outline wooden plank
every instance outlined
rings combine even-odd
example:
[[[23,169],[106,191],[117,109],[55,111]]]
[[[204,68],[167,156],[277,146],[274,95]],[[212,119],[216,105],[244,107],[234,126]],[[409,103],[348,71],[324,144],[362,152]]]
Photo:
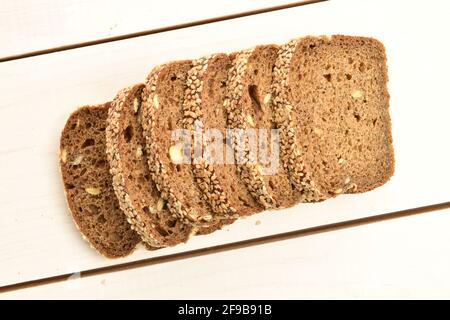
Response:
[[[400,4],[384,1],[374,3],[354,1],[334,1],[304,7],[127,40],[0,64],[0,85],[3,94],[0,103],[0,134],[2,141],[0,148],[0,230],[1,236],[0,257],[0,286],[20,282],[193,249],[393,211],[449,201],[450,155],[448,148],[450,106],[447,98],[446,75],[450,73],[448,30],[447,3],[441,2],[432,7],[424,7],[418,2],[408,6],[408,14],[399,25],[396,12],[405,8]],[[67,212],[57,167],[57,153],[59,133],[67,117],[76,105],[93,104],[111,99],[120,88],[143,80],[149,69],[154,65],[173,59],[190,58],[217,51],[231,51],[261,43],[282,42],[296,36],[308,34],[330,34],[334,33],[355,34],[374,36],[383,41],[387,47],[390,71],[390,86],[394,140],[397,165],[395,176],[386,186],[365,194],[344,196],[318,204],[307,204],[275,213],[268,212],[239,222],[223,231],[204,237],[197,237],[187,244],[154,252],[138,251],[127,259],[107,260],[95,254],[79,237]],[[433,17],[429,23],[419,26],[416,22],[425,15]],[[417,39],[425,39],[434,46],[417,46]],[[258,227],[254,225],[258,219],[262,222]]]
[[[64,299],[183,299],[187,297],[194,299],[448,299],[450,295],[450,236],[448,229],[450,222],[450,209],[410,217],[344,230],[255,247],[152,266],[80,279],[76,273],[68,280],[55,284],[36,287],[0,295],[1,299],[31,299],[35,298]]]
[[[293,1],[262,0],[254,1],[232,1],[220,0],[212,2],[205,0],[184,1],[180,0],[163,1],[147,0],[129,0],[125,3],[121,1],[93,0],[70,0],[66,1],[48,0],[35,1],[31,0],[22,1],[4,0],[0,8],[0,38],[2,44],[0,48],[0,58],[30,52],[111,37],[187,23],[195,21],[288,4]]]

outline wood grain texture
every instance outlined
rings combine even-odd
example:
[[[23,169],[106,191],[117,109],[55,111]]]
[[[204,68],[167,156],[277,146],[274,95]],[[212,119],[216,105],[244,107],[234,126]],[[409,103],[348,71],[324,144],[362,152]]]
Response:
[[[188,263],[184,260],[115,273],[80,279],[76,273],[66,281],[60,283],[1,294],[0,299],[36,298],[67,299],[259,299],[450,299],[450,234],[447,229],[450,224],[450,209],[391,221],[276,243],[190,259]]]
[[[450,208],[450,202],[444,203],[393,212],[354,219],[297,230],[260,237],[225,243],[207,247],[154,257],[108,266],[76,272],[77,276],[84,278],[145,267],[174,261],[187,260],[191,258],[209,255],[257,246],[309,236],[353,228],[361,226],[413,216]],[[73,277],[74,273],[69,273],[9,285],[0,287],[0,294],[2,293],[25,289],[43,285],[53,284],[58,282],[65,281],[69,278]]]
[[[408,4],[408,14],[398,23],[398,13],[403,9],[404,3],[384,1],[364,2],[350,0],[335,1],[143,37],[4,63],[0,64],[2,96],[0,103],[0,135],[2,139],[0,146],[0,240],[0,286],[25,281],[172,253],[366,216],[448,201],[450,197],[450,191],[448,187],[450,155],[448,148],[450,103],[447,97],[447,76],[450,72],[450,62],[446,59],[450,54],[447,13],[449,4],[440,2],[433,6],[423,6],[419,1]],[[155,252],[139,251],[125,259],[110,261],[96,255],[78,235],[67,210],[58,171],[57,153],[59,134],[69,114],[79,105],[100,103],[111,99],[120,88],[142,81],[152,66],[173,59],[191,58],[218,51],[231,51],[263,43],[282,42],[299,35],[335,33],[362,35],[377,37],[386,45],[388,57],[394,144],[396,153],[396,174],[387,185],[366,194],[344,196],[318,204],[302,205],[276,213],[269,212],[243,220],[222,231],[206,237],[197,237],[188,244]],[[417,46],[417,39],[425,39],[433,46]],[[432,17],[425,25],[417,23],[423,16]]]
[[[37,1],[29,0],[22,1],[4,0],[0,8],[0,38],[2,42],[0,49],[0,58],[30,52],[112,37],[188,23],[196,21],[240,13],[270,7],[284,5],[294,1],[261,0],[255,1],[232,1],[220,0],[212,2],[205,0],[184,1],[180,0],[163,1],[149,0],[110,1],[104,0],[70,0],[66,1],[48,0],[41,0]]]

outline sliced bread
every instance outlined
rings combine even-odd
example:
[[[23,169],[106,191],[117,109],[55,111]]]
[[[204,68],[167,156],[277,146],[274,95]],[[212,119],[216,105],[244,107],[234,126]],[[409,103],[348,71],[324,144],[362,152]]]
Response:
[[[224,217],[243,216],[253,214],[263,209],[254,199],[240,179],[235,163],[227,158],[230,154],[233,156],[233,150],[227,142],[227,114],[223,105],[226,89],[227,73],[232,61],[227,54],[215,54],[192,61],[193,65],[188,74],[187,83],[183,107],[184,112],[183,127],[189,130],[195,130],[195,125],[201,123],[202,147],[198,156],[197,162],[194,166],[194,173],[198,187],[202,191],[205,198],[207,198],[214,212]],[[196,150],[192,150],[193,155]]]
[[[288,207],[298,202],[300,198],[299,192],[293,187],[287,174],[280,162],[279,157],[283,155],[278,152],[278,146],[277,132],[272,132],[276,127],[273,117],[271,96],[272,70],[277,57],[278,46],[272,45],[262,45],[254,48],[240,52],[234,55],[233,66],[229,71],[227,87],[228,93],[224,103],[228,113],[229,126],[244,130],[241,136],[238,132],[235,136],[235,142],[236,160],[243,162],[238,167],[242,178],[251,193],[266,209]],[[254,149],[252,154],[248,129],[256,129],[254,137],[259,141],[253,141]],[[264,159],[269,161],[264,161],[263,155],[268,156]]]
[[[70,115],[62,132],[60,143],[60,166],[67,202],[74,221],[82,235],[100,254],[111,258],[122,257],[127,255],[133,251],[140,239],[139,235],[132,230],[120,207],[112,186],[112,178],[109,172],[109,165],[106,157],[105,146],[106,139],[105,134],[106,122],[110,103],[103,105],[88,107],[82,107]]]
[[[209,233],[221,227],[224,222],[215,219],[213,211],[196,184],[191,162],[182,162],[186,156],[190,157],[191,145],[186,146],[172,139],[175,130],[183,128],[183,100],[185,92],[188,72],[192,67],[192,61],[177,61],[154,68],[146,80],[146,84],[143,94],[143,102],[141,116],[141,122],[146,140],[146,148],[149,168],[153,179],[167,204],[169,210],[173,213],[184,223],[193,226],[197,234]]]
[[[292,182],[303,194],[305,201],[313,201],[322,200],[346,192],[365,192],[383,184],[392,176],[394,168],[394,159],[389,111],[389,95],[387,89],[387,70],[384,46],[376,40],[369,38],[342,36],[331,37],[307,37],[293,40],[281,47],[274,71],[273,89],[277,123],[282,133],[281,147],[284,153],[292,156],[283,164],[289,172]]]
[[[145,150],[145,140],[140,123],[141,103],[141,96],[144,85],[140,84],[121,90],[113,101],[109,110],[108,123],[106,131],[106,149],[113,179],[113,186],[121,207],[133,228],[138,232],[144,242],[153,247],[161,247],[172,246],[188,240],[192,227],[183,223],[167,210],[165,201],[162,197],[151,177],[147,162],[147,158]]]

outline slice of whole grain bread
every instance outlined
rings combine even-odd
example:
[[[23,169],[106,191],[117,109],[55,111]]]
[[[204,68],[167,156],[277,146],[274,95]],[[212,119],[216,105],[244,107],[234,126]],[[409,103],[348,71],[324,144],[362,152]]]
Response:
[[[228,93],[224,103],[228,113],[229,126],[246,130],[255,128],[258,141],[254,141],[252,145],[257,145],[257,149],[253,148],[253,156],[251,152],[251,146],[249,138],[244,135],[236,135],[237,140],[234,145],[237,159],[243,156],[244,164],[238,166],[243,180],[252,194],[266,209],[288,207],[298,202],[301,194],[293,187],[287,174],[280,162],[281,154],[277,154],[278,140],[275,139],[277,132],[272,132],[276,127],[273,119],[271,86],[272,82],[272,70],[277,57],[278,46],[272,45],[263,45],[234,54],[233,66],[229,71],[227,87]],[[266,159],[262,158],[264,154],[270,157]]]
[[[186,156],[190,156],[191,146],[181,145],[179,141],[172,139],[175,130],[183,130],[183,101],[188,71],[192,68],[192,61],[176,61],[154,68],[146,80],[146,84],[143,94],[143,100],[141,116],[141,122],[146,140],[146,151],[151,175],[163,197],[167,202],[168,209],[173,213],[184,223],[194,227],[193,233],[202,234],[209,233],[220,228],[229,221],[215,218],[211,207],[203,196],[196,184],[192,166],[190,161],[186,162],[180,161]],[[185,137],[189,137],[192,133],[183,133]]]
[[[208,200],[214,212],[225,217],[242,216],[253,214],[262,210],[261,206],[255,201],[240,179],[235,162],[227,163],[227,158],[229,154],[233,155],[233,151],[227,143],[227,114],[223,104],[226,90],[227,73],[233,62],[227,54],[214,54],[193,61],[193,66],[188,73],[187,84],[183,106],[184,117],[183,122],[184,129],[194,130],[195,123],[201,122],[203,137],[203,147],[199,156],[199,163],[194,165],[194,173],[198,187]]]
[[[108,123],[106,130],[106,149],[113,179],[113,185],[122,210],[126,215],[133,228],[138,232],[144,242],[153,247],[161,247],[172,246],[188,240],[192,227],[184,224],[166,209],[166,205],[150,175],[145,148],[145,140],[140,122],[141,104],[141,96],[144,85],[140,84],[121,90],[113,101],[109,110]]]
[[[283,132],[282,149],[292,156],[283,164],[290,173],[292,182],[304,195],[304,201],[322,200],[346,192],[362,192],[370,190],[385,183],[392,176],[394,169],[394,159],[389,111],[389,95],[387,89],[387,70],[384,46],[376,40],[369,38],[342,36],[331,37],[308,37],[292,40],[281,48],[274,72],[274,80],[273,87],[277,124]]]
[[[60,166],[67,202],[74,221],[82,236],[101,254],[107,257],[113,258],[126,256],[132,252],[140,240],[139,236],[130,226],[121,210],[113,189],[111,176],[109,172],[109,165],[106,157],[105,144],[106,140],[105,133],[106,123],[110,102],[103,105],[81,108],[70,115],[62,132],[60,143]]]

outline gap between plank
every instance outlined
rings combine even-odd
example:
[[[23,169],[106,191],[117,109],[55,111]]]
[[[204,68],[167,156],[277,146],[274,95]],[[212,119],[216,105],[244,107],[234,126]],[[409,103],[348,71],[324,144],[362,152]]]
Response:
[[[438,204],[410,209],[350,220],[298,230],[267,236],[199,249],[173,254],[109,266],[79,272],[79,278],[84,278],[102,274],[122,271],[164,263],[228,251],[246,248],[280,241],[293,239],[312,235],[352,228],[360,226],[421,214],[450,208],[450,202],[447,202]],[[71,273],[61,275],[18,283],[0,287],[0,294],[7,292],[39,286],[65,281],[70,279],[75,274]]]
[[[222,21],[231,20],[244,17],[271,12],[318,3],[329,1],[330,0],[305,0],[297,2],[276,6],[259,9],[243,12],[217,17],[199,20],[191,22],[142,31],[123,35],[94,40],[73,44],[23,53],[4,57],[0,57],[0,63],[10,61],[32,57],[47,54],[80,48],[90,46],[123,40],[160,33],[181,29],[208,24]]]

